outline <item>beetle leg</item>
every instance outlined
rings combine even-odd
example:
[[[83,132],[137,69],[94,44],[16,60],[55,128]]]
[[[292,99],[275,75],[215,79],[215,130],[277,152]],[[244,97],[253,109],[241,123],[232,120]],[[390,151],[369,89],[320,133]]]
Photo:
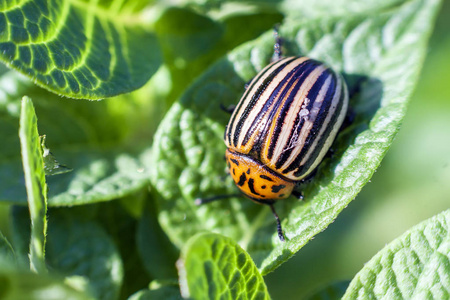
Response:
[[[313,171],[300,181],[301,184],[303,184],[311,182],[313,180],[317,173],[318,169],[317,168],[313,170]],[[333,150],[329,150],[329,152],[333,152]]]
[[[296,197],[297,199],[302,200],[304,199],[303,193],[301,191],[293,190],[292,193],[292,195]]]
[[[278,214],[277,214],[273,205],[274,204],[267,204],[269,205],[276,220],[277,224],[277,230],[278,236],[281,242],[285,242],[284,234],[283,233],[281,223]]]

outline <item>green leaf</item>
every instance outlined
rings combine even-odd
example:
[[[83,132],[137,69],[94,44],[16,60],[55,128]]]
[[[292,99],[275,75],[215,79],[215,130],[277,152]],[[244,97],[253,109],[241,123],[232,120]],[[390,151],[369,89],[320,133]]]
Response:
[[[99,99],[133,91],[146,83],[160,65],[161,57],[155,36],[145,28],[145,21],[138,12],[142,8],[141,1],[111,2],[107,1],[93,2],[87,1],[46,1],[4,2],[0,8],[0,59],[9,66],[28,76],[40,85],[58,94],[75,98]]]
[[[112,201],[104,203],[99,203],[94,205],[80,206],[76,208],[78,214],[89,217],[90,213],[89,211],[95,207],[95,213],[89,218],[95,221],[99,222],[113,240],[120,254],[124,269],[123,272],[123,280],[122,287],[120,292],[119,299],[125,299],[131,294],[144,287],[146,287],[151,279],[148,275],[146,271],[137,246],[137,241],[138,221],[136,217],[130,214],[130,211],[123,205],[127,202],[129,206],[133,202],[144,202],[148,195],[148,191],[140,191],[140,192],[121,199],[117,201]],[[61,209],[68,214],[74,214],[74,209],[68,208]]]
[[[148,184],[148,175],[143,168],[142,164],[136,156],[124,152],[120,150],[115,150],[103,151],[90,148],[82,150],[58,152],[58,160],[62,161],[69,166],[73,167],[73,172],[55,177],[51,177],[47,180],[51,189],[49,194],[50,198],[50,205],[77,205],[111,200],[131,194],[139,190]]]
[[[137,233],[137,244],[140,256],[147,272],[155,279],[165,280],[177,278],[177,274],[175,264],[179,254],[177,250],[162,230],[157,220],[157,210],[152,198],[146,204],[141,219],[140,217]]]
[[[417,225],[389,244],[373,257],[355,277],[350,284],[343,299],[445,299],[450,298],[450,281],[449,277],[450,271],[450,209]]]
[[[123,278],[123,268],[122,261],[117,249],[109,235],[94,221],[85,220],[70,212],[61,213],[51,210],[49,213],[49,228],[47,248],[47,254],[48,264],[55,270],[67,276],[72,276],[74,275],[86,277],[89,282],[89,286],[96,299],[117,299],[119,294]]]
[[[19,139],[17,138],[18,124],[18,113],[20,109],[19,95],[24,94],[33,95],[41,132],[46,134],[46,144],[56,159],[61,163],[73,169],[70,173],[50,177],[46,180],[49,186],[49,205],[70,205],[106,201],[132,193],[148,184],[148,177],[139,158],[142,147],[150,147],[150,133],[142,129],[147,127],[156,118],[148,118],[148,104],[141,105],[137,96],[129,95],[92,103],[72,100],[61,101],[60,97],[40,89],[14,71],[10,71],[0,77],[0,125],[5,146],[0,148],[0,200],[16,203],[25,203],[26,196],[23,187],[23,174],[21,163]],[[126,143],[135,146],[124,149]]]
[[[64,206],[90,203],[102,201],[107,201],[133,193],[148,184],[148,174],[145,173],[141,163],[135,156],[116,150],[105,151],[87,148],[73,151],[69,149],[63,152],[59,152],[58,159],[68,165],[73,167],[74,171],[69,173],[47,178],[50,187],[49,196],[49,205],[64,205]],[[18,203],[22,202],[23,191],[21,187],[20,175],[15,170],[17,163],[14,161],[2,164],[2,171],[8,168],[11,170],[10,176],[14,176],[7,181],[10,185],[3,190],[4,193],[2,198],[10,202],[12,201]],[[0,177],[7,177],[6,170]]]
[[[184,298],[203,299],[270,299],[266,286],[262,277],[252,260],[249,254],[247,253],[231,239],[217,234],[209,233],[200,233],[189,240],[182,252],[181,257],[177,264],[179,271],[181,291]]]
[[[3,300],[8,300],[25,299],[30,300],[53,299],[64,299],[83,300],[94,299],[87,292],[78,290],[64,283],[62,279],[48,276],[46,275],[38,275],[29,271],[5,264],[2,259],[2,264],[0,270],[0,298]]]
[[[229,177],[224,180],[225,172],[223,133],[229,116],[220,110],[220,104],[228,105],[237,103],[244,90],[244,83],[249,81],[256,73],[269,63],[273,47],[272,32],[231,52],[226,58],[218,62],[200,77],[171,109],[161,124],[155,137],[153,156],[150,162],[153,184],[159,193],[160,221],[163,228],[179,248],[195,233],[205,230],[219,232],[236,240],[248,251],[263,274],[268,273],[290,257],[306,244],[312,237],[325,229],[351,201],[368,181],[381,161],[392,142],[404,117],[408,100],[415,84],[425,56],[426,46],[439,5],[439,0],[396,1],[389,9],[382,7],[377,10],[363,10],[359,13],[333,17],[290,18],[281,28],[280,33],[285,42],[285,55],[306,55],[323,61],[344,74],[351,96],[351,106],[356,116],[352,125],[341,132],[333,146],[334,154],[323,161],[312,183],[301,185],[305,196],[304,201],[290,199],[278,202],[275,206],[281,218],[287,239],[287,243],[280,243],[277,237],[275,221],[268,207],[258,206],[245,199],[236,199],[197,207],[194,203],[195,198],[226,194],[234,194],[238,191]]]
[[[37,126],[37,119],[32,101],[27,97],[22,98],[22,106],[20,120],[20,128],[19,133],[22,152],[23,167],[25,175],[25,182],[28,198],[28,202],[31,218],[30,260],[30,266],[33,271],[41,273],[46,272],[45,259],[45,250],[47,227],[47,221],[46,217],[47,211],[47,185],[45,179],[45,175],[41,144]]]
[[[308,15],[312,17],[320,17],[324,16],[331,17],[337,16],[342,17],[347,15],[370,14],[376,11],[386,11],[392,8],[396,8],[400,4],[405,2],[401,0],[392,0],[368,1],[362,2],[358,0],[327,0],[315,1],[309,5],[304,4],[308,1],[282,0],[280,4],[280,9],[285,13],[293,17]]]

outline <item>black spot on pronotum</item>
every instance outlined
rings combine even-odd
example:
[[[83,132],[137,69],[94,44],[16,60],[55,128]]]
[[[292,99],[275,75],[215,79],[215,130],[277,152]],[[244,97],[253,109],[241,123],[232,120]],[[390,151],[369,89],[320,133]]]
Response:
[[[250,178],[248,182],[248,185],[251,192],[256,195],[261,195],[255,191],[254,186],[254,179]]]
[[[239,161],[235,159],[229,159],[235,164],[237,165],[235,166],[239,166]]]
[[[250,168],[249,168],[246,173],[249,174],[250,174]]]
[[[285,185],[276,185],[272,186],[272,191],[273,193],[277,193],[282,189],[286,187]]]
[[[272,178],[269,177],[265,175],[260,175],[260,177],[264,179],[269,181],[273,181]]]
[[[235,168],[233,168],[232,171],[233,175],[237,174],[235,172]]]
[[[285,194],[281,194],[277,197],[281,198],[285,196]]]
[[[262,185],[261,187],[262,189],[266,189],[266,185]]]
[[[245,173],[242,173],[239,179],[239,181],[240,182],[236,183],[238,186],[243,186],[246,181],[247,180],[246,175]]]

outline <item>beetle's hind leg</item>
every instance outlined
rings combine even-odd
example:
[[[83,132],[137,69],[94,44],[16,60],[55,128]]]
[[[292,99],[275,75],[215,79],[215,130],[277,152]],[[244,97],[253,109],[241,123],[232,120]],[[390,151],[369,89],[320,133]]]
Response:
[[[304,198],[304,196],[302,192],[298,190],[293,190],[292,193],[292,195],[298,199],[299,200],[303,200]]]
[[[297,183],[296,187],[294,189],[291,194],[299,200],[303,200],[304,199],[304,195],[302,191],[300,189],[301,186],[308,184],[313,181],[317,173],[318,168],[315,168],[311,173]]]
[[[276,220],[277,224],[277,230],[278,236],[281,242],[285,242],[285,239],[281,224],[280,218],[279,217],[275,210],[273,203],[271,204],[266,204],[270,206],[272,213],[274,216]]]
[[[312,182],[318,171],[318,168],[315,168],[314,170],[309,173],[306,177],[300,180],[299,184],[307,184],[311,182]]]

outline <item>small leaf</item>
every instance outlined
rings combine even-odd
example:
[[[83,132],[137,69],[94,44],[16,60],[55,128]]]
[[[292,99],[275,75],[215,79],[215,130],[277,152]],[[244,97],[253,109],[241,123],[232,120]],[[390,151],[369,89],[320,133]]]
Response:
[[[346,299],[448,299],[450,295],[450,209],[431,218],[414,227],[389,244],[373,257],[355,277],[350,284],[343,298]]]
[[[22,100],[22,104],[19,135],[21,144],[23,167],[25,175],[25,181],[28,198],[28,202],[31,218],[30,262],[31,269],[36,272],[46,272],[45,259],[45,250],[47,227],[47,221],[46,217],[47,209],[47,185],[45,179],[44,165],[42,155],[41,143],[37,127],[37,118],[35,112],[34,107],[30,98],[24,97]]]
[[[184,298],[203,299],[270,299],[266,286],[262,277],[249,255],[238,245],[230,239],[217,234],[209,233],[200,233],[189,240],[182,252],[181,257],[177,264],[179,271],[181,291]]]
[[[0,44],[0,59],[9,66],[28,76],[40,85],[56,93],[75,98],[99,99],[133,91],[146,83],[159,66],[161,61],[161,56],[155,36],[144,28],[144,22],[139,13],[142,5],[136,6],[140,1],[129,1],[119,4],[106,1],[95,2],[73,1],[53,1],[4,2],[0,14],[0,30],[2,37]]]
[[[91,290],[96,299],[117,299],[118,297],[123,278],[123,270],[122,261],[117,249],[112,240],[104,230],[95,221],[87,221],[80,218],[73,214],[67,213],[58,213],[58,211],[50,211],[49,215],[50,217],[47,250],[47,257],[49,265],[55,270],[67,276],[77,275],[87,277]]]
[[[288,240],[285,244],[278,241],[275,222],[269,208],[256,205],[245,199],[236,199],[196,207],[194,200],[199,197],[229,194],[236,194],[237,190],[232,181],[225,173],[223,133],[229,116],[220,110],[220,105],[236,104],[244,90],[244,85],[269,63],[273,50],[273,33],[269,32],[260,38],[233,51],[225,58],[215,64],[193,84],[167,114],[155,135],[154,151],[149,165],[152,173],[151,180],[159,194],[160,219],[161,225],[175,244],[180,247],[195,233],[207,230],[221,233],[232,238],[248,251],[263,274],[270,272],[298,251],[314,236],[324,230],[355,197],[372,176],[391,144],[405,115],[408,99],[414,87],[425,56],[427,42],[440,4],[440,0],[414,0],[410,1],[396,1],[386,11],[383,5],[375,6],[376,10],[362,9],[360,13],[338,15],[333,17],[319,16],[288,19],[280,28],[280,34],[283,38],[285,55],[305,55],[323,61],[344,75],[351,95],[350,104],[356,115],[355,121],[339,134],[333,146],[334,153],[325,159],[318,169],[317,174],[312,182],[301,186],[305,197],[303,202],[291,198],[275,204]],[[310,2],[297,3],[306,9]]]
[[[46,136],[44,134],[41,138],[41,145],[43,152],[44,169],[46,176],[53,175],[63,174],[72,171],[72,169],[71,169],[66,166],[60,164],[46,146],[45,144],[45,140]]]

